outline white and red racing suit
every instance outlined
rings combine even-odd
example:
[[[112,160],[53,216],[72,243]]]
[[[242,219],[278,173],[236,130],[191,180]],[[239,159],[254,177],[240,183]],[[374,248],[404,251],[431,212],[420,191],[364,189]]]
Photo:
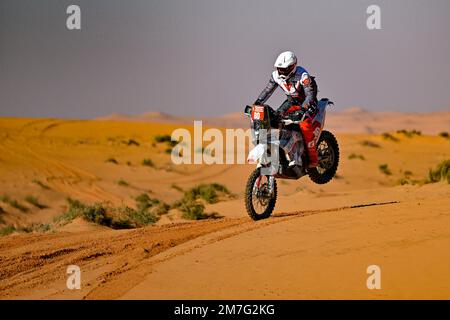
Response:
[[[280,78],[277,69],[273,72],[269,81],[269,82],[258,97],[254,104],[264,104],[271,96],[277,87],[279,87],[283,90],[287,97],[287,99],[277,110],[280,115],[285,115],[300,108],[305,111],[308,110],[313,113],[310,118],[306,118],[300,125],[308,152],[309,160],[309,166],[313,167],[317,166],[318,156],[315,143],[318,139],[314,135],[314,127],[312,121],[317,104],[317,85],[314,77],[310,76],[308,72],[302,67],[298,66],[293,74],[289,78],[285,79]]]

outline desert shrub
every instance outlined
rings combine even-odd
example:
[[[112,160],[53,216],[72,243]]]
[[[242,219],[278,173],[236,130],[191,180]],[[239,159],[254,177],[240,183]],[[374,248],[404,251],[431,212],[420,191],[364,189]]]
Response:
[[[380,145],[372,141],[368,140],[364,140],[359,143],[363,146],[375,148],[380,148]]]
[[[404,129],[400,130],[397,130],[398,135],[399,134],[402,134],[409,138],[413,137],[415,135],[420,136],[422,134],[421,131],[416,130],[414,129],[409,131]]]
[[[447,139],[450,138],[450,136],[448,132],[440,132],[439,135],[440,137],[447,138]]]
[[[391,175],[392,173],[389,168],[387,164],[381,164],[380,166],[379,164],[379,169],[383,174],[387,175]]]
[[[51,226],[48,224],[44,224],[40,223],[36,224],[29,224],[31,225],[20,226],[8,225],[2,228],[0,228],[0,236],[5,236],[10,234],[14,232],[27,233],[36,232],[40,232],[42,233],[47,232],[51,230]]]
[[[201,184],[197,186],[192,188],[186,192],[183,197],[195,200],[198,199],[202,199],[209,203],[214,203],[218,201],[219,194],[229,195],[231,194],[228,189],[224,186],[216,183],[210,184]]]
[[[171,142],[171,136],[167,134],[162,134],[164,135],[156,135],[154,138],[154,140],[158,143]]]
[[[43,209],[47,208],[47,206],[39,202],[37,198],[33,196],[29,195],[25,197],[25,201],[36,207],[36,208]]]
[[[46,190],[50,190],[51,188],[39,180],[33,180],[33,183],[37,184],[39,186],[43,189]]]
[[[115,229],[126,229],[139,227],[155,223],[159,218],[158,214],[168,210],[169,206],[159,200],[147,199],[143,196],[140,196],[140,201],[137,209],[127,207],[115,208],[99,203],[92,205],[86,205],[77,200],[67,199],[69,206],[66,212],[54,219],[56,223],[62,222],[67,222],[81,216],[84,220]]]
[[[172,183],[171,188],[180,192],[184,192],[182,188],[179,186],[175,184],[173,184]]]
[[[129,140],[123,141],[126,145],[131,146],[133,145],[138,146],[140,145],[139,142],[135,141],[137,140],[131,139],[127,139]]]
[[[163,134],[165,135],[159,135],[155,136],[154,140],[158,143],[165,143],[167,144],[167,148],[163,151],[167,154],[171,154],[173,149],[178,143],[178,141],[172,141],[171,136],[167,134]]]
[[[408,170],[406,170],[405,172],[404,170],[404,175],[407,176],[411,176],[413,174],[412,171]]]
[[[365,160],[365,157],[363,155],[359,154],[351,153],[348,157],[349,160],[356,159]]]
[[[120,186],[129,186],[129,183],[122,179],[121,179],[117,181],[117,184]]]
[[[136,206],[138,210],[138,211],[142,211],[151,209],[152,213],[159,215],[167,213],[170,208],[170,206],[162,201],[158,199],[151,198],[146,194],[141,194],[136,197]]]
[[[51,226],[48,224],[37,223],[33,223],[28,225],[15,227],[15,231],[23,233],[40,232],[42,233],[47,232],[51,230]]]
[[[152,160],[148,158],[144,159],[143,158],[142,165],[144,166],[155,167],[155,166]]]
[[[49,224],[38,224],[35,228],[36,231],[41,232],[47,232],[51,230],[51,225]]]
[[[107,226],[111,226],[112,218],[112,217],[107,214],[107,210],[102,204],[98,204],[98,203],[91,206],[86,206],[81,210],[81,214],[84,219],[90,222],[93,222],[97,224]]]
[[[111,222],[110,227],[116,229],[125,229],[142,227],[156,223],[159,219],[158,214],[148,208],[143,207],[136,209],[128,207],[123,207],[121,208],[113,209],[114,213],[113,218]]]
[[[185,199],[185,200],[181,202],[179,208],[182,213],[182,217],[185,219],[194,220],[198,220],[202,219],[207,218],[207,216],[204,212],[205,206],[202,204],[192,199]]]
[[[144,193],[139,195],[135,198],[136,204],[138,209],[147,209],[152,207],[155,205],[159,204],[161,202],[157,199],[153,199],[151,198],[146,194]]]
[[[411,184],[409,179],[405,178],[402,178],[398,180],[398,183],[401,185]]]
[[[228,189],[224,186],[216,183],[210,184],[201,184],[188,190],[189,191],[184,192],[183,198],[172,205],[172,207],[177,208],[182,212],[182,217],[186,219],[195,220],[210,218],[216,218],[217,214],[214,213],[210,214],[204,212],[205,208],[204,204],[203,204],[197,200],[201,199],[208,203],[216,203],[219,199],[219,195],[223,195],[232,196]]]
[[[0,228],[0,236],[5,236],[10,234],[14,232],[15,230],[16,232],[16,228],[13,226],[11,225],[7,225],[9,226],[6,226],[2,228]]]
[[[132,208],[127,207],[122,210],[122,214],[120,215],[118,220],[126,221],[132,227],[140,227],[156,223],[159,219],[158,215],[151,211],[147,209],[140,209],[136,210]]]
[[[430,169],[428,174],[428,178],[427,182],[433,183],[446,180],[450,185],[450,160],[444,160],[435,167],[435,169]]]
[[[118,162],[115,158],[111,157],[107,159],[104,161],[108,163],[118,164]]]
[[[11,199],[8,195],[4,195],[0,197],[0,200],[21,211],[25,213],[29,211],[29,209],[21,204],[16,200],[15,199]]]
[[[80,200],[75,200],[71,198],[67,198],[66,200],[68,204],[68,208],[64,213],[60,215],[55,217],[54,220],[55,223],[66,223],[72,220],[81,215],[86,205],[79,201]]]
[[[399,139],[395,137],[391,134],[387,132],[386,132],[382,134],[382,137],[383,139],[395,142],[398,142],[399,140]]]

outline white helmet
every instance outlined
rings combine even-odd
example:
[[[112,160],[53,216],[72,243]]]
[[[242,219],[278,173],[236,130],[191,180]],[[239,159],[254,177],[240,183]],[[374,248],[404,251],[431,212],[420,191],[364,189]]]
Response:
[[[282,79],[286,79],[290,77],[292,75],[296,68],[297,64],[297,58],[293,52],[289,51],[285,51],[280,54],[277,58],[274,65],[277,69],[279,77]]]

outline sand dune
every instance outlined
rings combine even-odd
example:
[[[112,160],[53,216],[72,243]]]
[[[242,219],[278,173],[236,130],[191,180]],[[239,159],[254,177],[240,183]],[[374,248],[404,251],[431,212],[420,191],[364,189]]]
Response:
[[[0,238],[0,298],[66,299],[135,298],[246,298],[305,299],[328,298],[450,298],[450,257],[447,253],[450,239],[449,219],[450,185],[446,183],[422,184],[429,170],[441,161],[450,158],[450,140],[436,135],[407,136],[394,134],[398,141],[387,140],[378,134],[356,133],[337,133],[342,155],[338,176],[327,185],[315,185],[306,177],[297,181],[279,180],[279,201],[274,216],[264,221],[253,222],[246,215],[243,202],[243,192],[246,180],[253,167],[248,165],[172,165],[164,143],[154,143],[155,135],[169,134],[180,125],[171,116],[154,113],[145,116],[153,122],[124,119],[120,115],[106,120],[85,121],[77,120],[0,118],[0,219],[0,229],[8,225],[23,226],[33,223],[49,224],[51,231],[16,232]],[[135,196],[144,193],[171,204],[183,196],[179,188],[186,190],[203,182],[224,184],[235,196],[206,206],[206,212],[215,212],[222,218],[198,221],[184,220],[177,209],[170,210],[153,226],[128,230],[113,230],[78,218],[63,226],[54,225],[53,219],[67,210],[67,196],[85,203],[107,202],[113,206],[135,206]],[[369,264],[381,265],[382,273],[382,290],[368,290],[365,285],[367,277],[366,269]],[[66,289],[66,267],[70,264],[79,265],[82,271],[82,290]],[[354,108],[341,117],[359,117],[355,128],[371,118],[376,132],[376,116]],[[431,127],[449,115],[445,112],[440,118],[435,113],[423,127]],[[401,123],[413,125],[417,115],[403,116],[406,120]],[[39,208],[24,199],[35,197],[43,207]],[[378,167],[386,163],[392,174],[383,174]],[[401,185],[406,176],[418,183]],[[192,118],[181,125],[191,131]],[[238,115],[229,115],[221,118],[233,122]],[[142,160],[152,159],[153,166],[144,166]],[[375,142],[379,147],[366,146],[363,141]],[[326,126],[332,128],[331,119]]]
[[[450,115],[450,111],[429,112],[421,113],[381,112],[370,112],[358,107],[352,107],[339,111],[335,111],[332,106],[328,111],[326,122],[327,128],[331,131],[341,133],[370,133],[379,134],[385,132],[395,132],[402,129],[409,130],[419,130],[426,134],[437,134],[445,131],[449,131]],[[178,117],[159,112],[149,112],[141,115],[133,116],[128,116],[115,114],[99,118],[98,120],[129,121],[155,122],[164,123],[192,124],[194,120],[202,120],[204,125],[216,127],[231,128],[247,128],[249,124],[247,118],[243,116],[241,112],[230,113],[219,117],[194,117],[190,118]]]

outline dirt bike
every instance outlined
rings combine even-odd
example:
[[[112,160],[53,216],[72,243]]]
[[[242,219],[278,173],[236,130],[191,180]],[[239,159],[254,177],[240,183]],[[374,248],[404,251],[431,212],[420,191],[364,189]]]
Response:
[[[339,161],[339,147],[336,139],[332,133],[323,129],[327,107],[334,103],[325,98],[318,101],[317,112],[313,119],[314,137],[318,152],[318,166],[314,168],[308,168],[309,161],[304,140],[299,125],[306,117],[306,113],[296,113],[296,118],[288,117],[279,117],[275,111],[268,105],[245,106],[244,114],[250,117],[252,136],[252,141],[255,146],[250,152],[247,159],[248,163],[256,163],[257,167],[248,178],[245,194],[245,204],[248,215],[254,220],[267,219],[273,212],[277,199],[277,186],[276,179],[298,179],[306,175],[314,182],[318,184],[324,184],[330,181],[335,175]]]

